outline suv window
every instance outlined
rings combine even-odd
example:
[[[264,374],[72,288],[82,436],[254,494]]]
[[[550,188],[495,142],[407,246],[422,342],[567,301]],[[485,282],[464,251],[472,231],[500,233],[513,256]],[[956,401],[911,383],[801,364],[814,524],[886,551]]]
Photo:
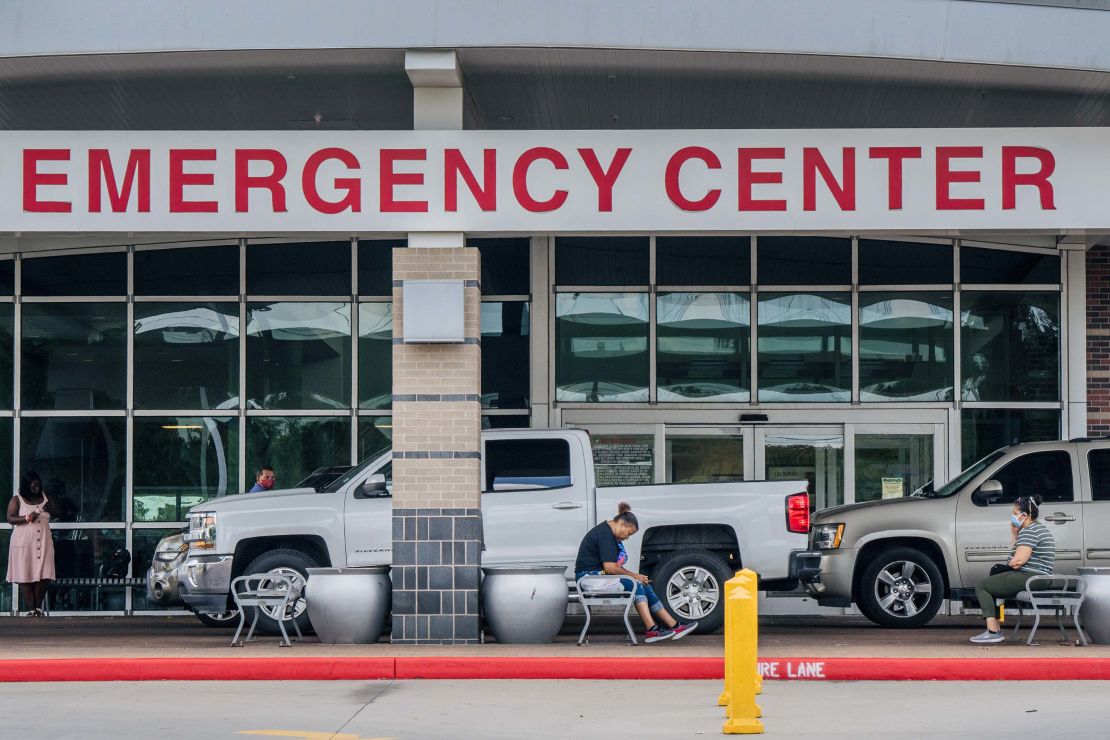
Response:
[[[1019,497],[1038,495],[1042,496],[1045,502],[1069,502],[1074,500],[1070,453],[1066,451],[1047,451],[1025,455],[1011,462],[990,477],[1002,483],[1003,493],[994,505],[1011,504]]]
[[[1110,448],[1101,450],[1091,450],[1088,454],[1092,501],[1110,501]]]
[[[563,487],[571,485],[569,444],[565,439],[489,440],[485,447],[485,470],[484,491],[543,489]]]

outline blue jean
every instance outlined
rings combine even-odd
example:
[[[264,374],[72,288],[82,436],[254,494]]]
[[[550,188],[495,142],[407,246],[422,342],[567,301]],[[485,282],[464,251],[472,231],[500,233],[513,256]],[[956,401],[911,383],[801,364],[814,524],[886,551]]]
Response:
[[[635,603],[640,603],[647,602],[650,612],[657,613],[664,610],[663,604],[650,585],[644,584],[637,582],[635,585],[635,595],[633,599]],[[613,575],[607,574],[602,571],[576,571],[576,580],[588,575]],[[621,580],[620,582],[625,592],[633,589],[627,580]]]

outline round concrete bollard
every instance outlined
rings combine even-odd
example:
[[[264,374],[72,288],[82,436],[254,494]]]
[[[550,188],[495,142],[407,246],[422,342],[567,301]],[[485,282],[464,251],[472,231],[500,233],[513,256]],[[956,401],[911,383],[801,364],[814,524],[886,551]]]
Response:
[[[1081,567],[1076,571],[1087,582],[1087,590],[1080,614],[1080,622],[1091,640],[1097,644],[1110,644],[1110,567]]]
[[[565,569],[558,566],[534,567],[495,567],[483,568],[484,578],[482,584],[482,606],[487,624],[499,643],[536,644],[553,642],[564,621],[568,600],[568,592]]]
[[[309,618],[322,643],[333,644],[360,644],[377,642],[386,625],[391,607],[392,586],[389,576],[390,565],[355,568],[309,568],[305,594]]]

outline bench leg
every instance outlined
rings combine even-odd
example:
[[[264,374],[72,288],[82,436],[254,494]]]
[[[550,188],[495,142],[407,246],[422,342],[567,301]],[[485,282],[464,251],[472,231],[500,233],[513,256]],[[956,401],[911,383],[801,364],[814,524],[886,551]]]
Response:
[[[245,624],[245,610],[240,604],[239,609],[239,622],[238,627],[231,643],[232,647],[238,646],[243,648],[244,644],[240,639],[240,635]]]
[[[586,616],[585,623],[580,634],[577,644],[581,646],[587,642],[587,635],[591,619],[591,613],[588,605],[585,599],[581,599],[581,603]]]
[[[639,645],[629,619],[629,614],[634,600],[630,598],[627,603],[623,615],[626,628],[630,640],[633,645]]]
[[[1039,626],[1041,616],[1040,607],[1035,603],[1033,607],[1034,611],[1034,622],[1030,633],[1026,642],[1027,645],[1032,645],[1034,641],[1034,637]]]
[[[252,621],[251,626],[245,639],[246,643],[247,642],[251,641],[259,618],[260,612],[260,606],[254,606],[254,615]]]
[[[1021,625],[1023,620],[1024,612],[1024,608],[1019,606],[1017,609],[1017,616],[1016,623],[1013,630],[1012,638],[1016,639],[1017,635],[1020,630]]]
[[[1076,630],[1079,636],[1080,641],[1083,646],[1088,646],[1089,642],[1081,626],[1079,619],[1079,612],[1081,607],[1081,603],[1073,609],[1073,619]]]

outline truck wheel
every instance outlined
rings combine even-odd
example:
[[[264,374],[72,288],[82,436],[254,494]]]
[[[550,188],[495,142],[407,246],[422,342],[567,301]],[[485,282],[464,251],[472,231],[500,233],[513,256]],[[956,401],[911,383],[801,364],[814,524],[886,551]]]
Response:
[[[196,612],[196,616],[205,626],[213,628],[229,628],[237,626],[238,615],[238,611],[234,609],[230,609],[220,613],[208,613]]]
[[[699,622],[698,633],[714,633],[722,627],[724,619],[723,585],[733,574],[727,563],[720,557],[706,550],[687,550],[674,553],[662,559],[652,572],[652,584],[667,610],[677,619],[684,621],[695,620]]]
[[[916,628],[928,623],[938,612],[944,597],[943,579],[940,570],[931,557],[917,550],[906,547],[896,547],[881,552],[865,566],[860,580],[858,606],[864,615],[878,625],[890,628]]]
[[[268,573],[290,577],[298,594],[291,611],[303,634],[311,634],[312,631],[306,608],[306,602],[303,594],[307,576],[307,569],[320,566],[314,558],[299,550],[287,549],[277,549],[259,555],[248,565],[244,573],[248,575]],[[262,607],[259,617],[257,631],[266,635],[280,635],[276,620],[278,616],[275,609]],[[248,623],[253,618],[253,614],[247,614]],[[290,630],[291,626],[287,624],[285,629]]]

